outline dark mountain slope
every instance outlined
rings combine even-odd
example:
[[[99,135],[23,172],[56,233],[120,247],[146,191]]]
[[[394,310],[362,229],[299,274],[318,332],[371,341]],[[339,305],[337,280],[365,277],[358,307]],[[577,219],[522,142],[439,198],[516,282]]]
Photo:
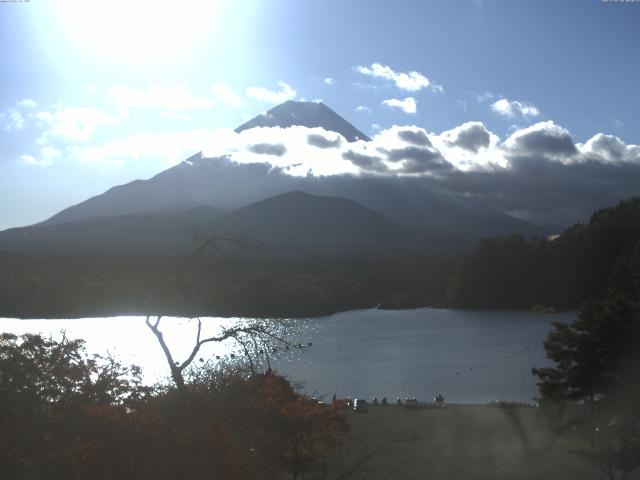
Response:
[[[295,191],[276,196],[253,204],[219,218],[214,224],[214,231],[241,235],[266,243],[267,249],[284,250],[353,250],[389,248],[408,244],[410,235],[407,230],[395,222],[355,202],[341,198],[320,196]]]
[[[292,177],[263,164],[239,165],[226,158],[203,158],[196,156],[145,181],[138,181],[114,188],[105,193],[65,210],[43,223],[49,224],[83,220],[102,216],[121,215],[129,213],[144,214],[158,212],[176,212],[198,205],[215,205],[225,209],[232,210],[269,197],[296,190],[324,196],[337,196],[355,201],[411,229],[434,236],[453,237],[471,241],[488,236],[516,233],[527,235],[546,234],[547,230],[522,220],[423,188],[414,179],[385,178],[347,175],[324,177]]]
[[[55,224],[37,225],[30,227],[11,229],[0,233],[0,249],[25,252],[87,253],[162,252],[183,252],[193,248],[195,240],[194,236],[199,226],[209,225],[224,212],[211,206],[199,206],[180,213],[162,214],[140,214],[124,215]]]

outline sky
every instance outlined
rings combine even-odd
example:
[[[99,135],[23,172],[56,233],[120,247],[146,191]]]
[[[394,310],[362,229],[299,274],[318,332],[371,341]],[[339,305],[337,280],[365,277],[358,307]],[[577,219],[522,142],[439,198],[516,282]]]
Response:
[[[640,184],[640,132],[638,128],[640,61],[640,3],[593,0],[422,0],[418,1],[316,0],[110,1],[65,0],[55,1],[0,2],[0,229],[34,223],[113,186],[151,176],[230,135],[229,130],[286,99],[322,101],[372,138],[384,153],[367,156],[360,146],[339,149],[340,160],[351,162],[346,169],[393,175],[425,175],[425,181],[451,192],[478,198],[486,205],[535,221],[571,222],[594,205],[633,193],[634,184]],[[425,135],[429,144],[402,139],[436,167],[416,171],[415,161],[388,153],[408,146],[394,145],[403,130]],[[541,210],[554,208],[557,213],[545,216]],[[517,192],[531,192],[524,201]]]

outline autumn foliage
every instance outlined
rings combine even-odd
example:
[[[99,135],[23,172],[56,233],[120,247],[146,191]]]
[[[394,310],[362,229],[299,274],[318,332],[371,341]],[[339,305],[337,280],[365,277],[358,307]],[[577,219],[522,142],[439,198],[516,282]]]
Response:
[[[0,478],[9,480],[106,479],[233,479],[276,478],[286,472],[295,475],[309,464],[340,445],[346,429],[345,412],[339,405],[326,405],[297,393],[285,379],[271,372],[249,375],[240,370],[205,369],[190,380],[187,393],[168,387],[150,389],[141,384],[139,368],[122,366],[112,358],[89,357],[82,341],[56,341],[35,335],[16,336],[3,333],[0,337]]]

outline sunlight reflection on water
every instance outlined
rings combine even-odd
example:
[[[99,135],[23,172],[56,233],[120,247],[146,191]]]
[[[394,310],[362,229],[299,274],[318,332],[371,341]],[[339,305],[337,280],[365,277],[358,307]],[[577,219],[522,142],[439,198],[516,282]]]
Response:
[[[542,344],[550,328],[551,321],[569,322],[574,318],[574,313],[547,315],[527,312],[468,311],[425,309],[399,311],[357,310],[314,319],[291,320],[300,329],[295,342],[313,342],[313,348],[290,351],[287,356],[273,363],[276,369],[294,381],[303,383],[305,392],[320,397],[329,397],[335,392],[339,397],[412,396],[427,399],[441,391],[448,400],[456,402],[485,402],[494,399],[529,401],[536,395],[535,380],[530,373],[531,367],[548,365]],[[44,333],[59,339],[63,329],[68,338],[85,338],[88,353],[111,354],[123,363],[140,365],[143,369],[145,381],[151,383],[167,377],[168,369],[161,348],[145,324],[144,317],[114,317],[68,320],[34,320],[0,319],[0,331],[18,333]],[[163,316],[161,328],[176,360],[181,361],[187,357],[194,343],[197,325],[195,320]],[[203,318],[203,338],[242,320],[238,318]],[[231,341],[220,344],[205,344],[198,356],[206,360],[228,354],[234,349]]]

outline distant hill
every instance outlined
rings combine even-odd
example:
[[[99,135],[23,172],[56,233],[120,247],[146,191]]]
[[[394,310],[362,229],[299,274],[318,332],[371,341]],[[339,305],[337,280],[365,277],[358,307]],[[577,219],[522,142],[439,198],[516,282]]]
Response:
[[[235,129],[237,133],[256,127],[279,127],[284,128],[298,125],[311,128],[321,127],[326,130],[339,133],[349,142],[360,140],[370,141],[369,137],[360,131],[330,108],[321,102],[299,102],[290,100],[271,109],[267,112],[257,116]]]
[[[24,252],[88,253],[143,252],[147,253],[172,252],[184,252],[193,247],[195,241],[194,236],[197,227],[210,224],[224,212],[211,206],[200,206],[178,213],[156,214],[132,214],[90,219],[81,221],[39,225],[7,230],[0,233],[0,249]]]
[[[403,245],[408,245],[413,237],[405,228],[393,221],[353,201],[341,198],[312,195],[304,192],[296,191],[283,194],[255,203],[223,216],[213,223],[213,231],[240,235],[264,244],[265,250],[279,252],[328,250],[357,252],[372,249],[397,248]]]
[[[0,249],[27,252],[90,253],[144,252],[149,253],[187,253],[196,248],[200,235],[219,235],[241,238],[260,248],[260,255],[336,253],[355,254],[397,250],[405,254],[407,248],[417,249],[429,245],[422,238],[393,221],[353,201],[335,197],[318,196],[297,191],[283,194],[260,201],[226,214],[214,207],[202,206],[190,209],[184,212],[167,214],[125,215],[13,229],[0,233]]]
[[[482,240],[472,253],[458,267],[450,279],[448,290],[448,300],[453,306],[473,308],[529,308],[535,305],[543,305],[563,309],[572,309],[577,307],[581,301],[601,294],[615,265],[625,261],[628,255],[640,255],[640,197],[636,197],[612,207],[599,210],[593,214],[588,224],[576,224],[554,240],[528,240],[520,236],[512,236]]]

